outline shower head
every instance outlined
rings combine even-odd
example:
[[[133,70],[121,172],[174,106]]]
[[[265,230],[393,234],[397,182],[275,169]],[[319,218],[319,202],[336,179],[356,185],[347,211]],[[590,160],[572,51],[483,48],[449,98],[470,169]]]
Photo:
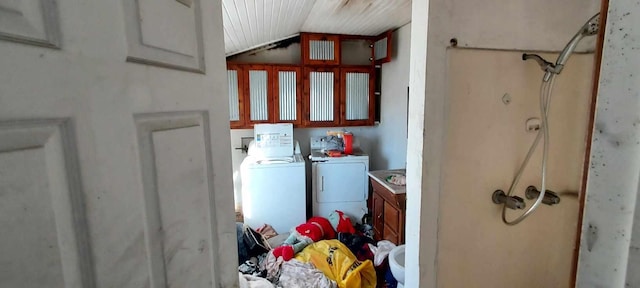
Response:
[[[559,74],[567,61],[572,52],[574,51],[581,39],[587,36],[597,35],[600,27],[599,19],[600,21],[599,13],[597,13],[586,22],[567,44],[560,54],[556,62],[555,67],[555,73]]]
[[[598,33],[600,25],[600,15],[601,14],[597,13],[590,19],[585,24],[581,29],[581,33],[585,35],[586,36],[590,36],[595,35]]]
[[[572,38],[559,55],[554,65],[553,63],[547,61],[538,55],[534,54],[523,54],[521,59],[525,60],[534,59],[545,73],[543,81],[547,82],[553,74],[560,74],[569,57],[573,52],[582,38],[589,36],[596,35],[600,28],[600,16],[598,12],[588,20]]]

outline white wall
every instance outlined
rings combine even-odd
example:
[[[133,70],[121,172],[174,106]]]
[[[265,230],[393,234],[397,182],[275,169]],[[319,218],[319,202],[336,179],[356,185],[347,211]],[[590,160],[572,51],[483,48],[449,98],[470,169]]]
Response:
[[[392,40],[393,42],[392,61],[382,65],[381,100],[378,104],[381,108],[381,122],[377,130],[376,154],[372,156],[372,169],[382,169],[405,168],[407,155],[407,126],[408,100],[407,89],[409,85],[409,68],[411,29],[411,24],[407,24],[393,33]]]
[[[406,159],[407,129],[407,92],[409,72],[409,54],[411,25],[408,24],[393,32],[394,52],[391,62],[382,65],[381,102],[381,120],[378,125],[367,127],[295,128],[294,136],[300,143],[303,155],[309,155],[309,137],[325,135],[327,130],[345,129],[354,133],[356,145],[360,147],[370,155],[370,170],[376,170],[400,168],[404,168]],[[239,204],[240,188],[239,167],[245,155],[238,150],[232,149],[240,146],[241,137],[253,137],[253,129],[231,129],[232,160],[234,175],[234,189],[236,197],[236,208]],[[252,63],[259,63],[267,58],[269,54],[256,53],[252,59]],[[243,55],[239,55],[239,59],[245,59]]]
[[[443,170],[443,152],[447,144],[444,140],[448,131],[447,115],[448,111],[448,80],[446,76],[448,67],[446,50],[451,38],[457,38],[460,47],[496,49],[560,51],[585,21],[598,11],[600,1],[588,0],[555,1],[551,0],[535,1],[414,0],[412,8],[412,35],[410,71],[410,90],[409,133],[407,164],[407,246],[408,252],[406,262],[407,272],[406,287],[438,287],[438,256],[439,225],[458,225],[459,223],[441,223],[440,214],[441,209],[459,209],[455,207],[440,207],[440,196],[442,192],[442,175],[457,172]],[[509,69],[509,67],[489,67],[485,69]],[[505,267],[505,273],[513,273],[510,267]],[[493,259],[486,259],[488,265]],[[488,200],[491,191],[486,194]]]
[[[640,5],[636,1],[610,1],[600,74],[597,107],[587,187],[587,198],[585,206],[577,281],[579,287],[640,287],[640,215],[637,202],[640,168],[640,61],[638,40],[640,42]]]

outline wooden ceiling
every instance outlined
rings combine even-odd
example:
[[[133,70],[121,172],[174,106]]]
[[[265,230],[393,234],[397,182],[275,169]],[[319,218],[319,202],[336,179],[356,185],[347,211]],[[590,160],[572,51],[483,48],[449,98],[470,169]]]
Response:
[[[301,32],[314,32],[359,35],[377,35],[385,31],[400,27],[410,22],[411,18],[411,0],[223,0],[223,17],[225,36],[225,53],[230,55],[295,35]]]

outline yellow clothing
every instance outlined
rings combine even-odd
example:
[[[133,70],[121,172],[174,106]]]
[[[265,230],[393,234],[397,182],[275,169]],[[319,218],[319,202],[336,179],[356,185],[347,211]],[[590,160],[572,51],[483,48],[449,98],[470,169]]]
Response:
[[[355,256],[344,244],[337,240],[322,240],[309,245],[296,255],[295,259],[304,262],[311,262],[314,266],[325,274],[329,278],[337,283],[339,288],[352,288],[356,287],[369,288],[376,288],[376,274],[372,263],[369,259],[361,263]]]

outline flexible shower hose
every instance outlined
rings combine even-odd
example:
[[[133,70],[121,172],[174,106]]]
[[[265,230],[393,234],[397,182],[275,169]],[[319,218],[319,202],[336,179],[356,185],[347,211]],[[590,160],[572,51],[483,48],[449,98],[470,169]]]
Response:
[[[545,196],[546,186],[546,170],[548,154],[549,137],[548,126],[548,114],[553,87],[556,75],[552,73],[549,81],[542,81],[540,92],[540,103],[541,125],[540,129],[516,175],[513,180],[507,193],[507,197],[511,196],[532,156],[538,144],[541,137],[543,138],[543,149],[541,175],[541,186],[540,193],[533,205],[517,218],[511,221],[506,219],[506,203],[503,204],[502,213],[502,219],[505,224],[510,225],[515,225],[519,223],[529,216],[540,204]]]

